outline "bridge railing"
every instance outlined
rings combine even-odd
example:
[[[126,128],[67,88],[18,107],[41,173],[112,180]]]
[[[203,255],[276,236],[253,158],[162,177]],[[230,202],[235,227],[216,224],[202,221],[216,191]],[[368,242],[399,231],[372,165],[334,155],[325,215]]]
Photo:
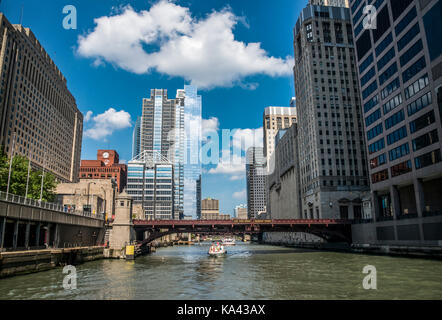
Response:
[[[100,213],[94,214],[88,211],[82,211],[69,209],[57,203],[51,203],[27,198],[13,194],[0,191],[0,200],[2,201],[29,206],[43,209],[60,212],[60,213],[71,214],[79,216],[88,217],[100,220],[104,220],[104,215]]]

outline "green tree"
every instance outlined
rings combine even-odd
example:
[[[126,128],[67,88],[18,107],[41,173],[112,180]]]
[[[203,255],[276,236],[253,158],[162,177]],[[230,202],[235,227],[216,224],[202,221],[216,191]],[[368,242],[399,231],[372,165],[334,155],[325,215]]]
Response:
[[[25,196],[29,162],[27,158],[19,155],[13,157],[12,166],[9,192],[16,195]],[[55,200],[55,189],[57,184],[55,176],[49,172],[44,173],[42,200],[47,202],[51,202]],[[41,185],[41,180],[42,170],[32,170],[29,177],[28,198],[38,200],[40,199]],[[8,179],[9,167],[9,160],[6,154],[2,151],[0,151],[0,190],[6,192]]]

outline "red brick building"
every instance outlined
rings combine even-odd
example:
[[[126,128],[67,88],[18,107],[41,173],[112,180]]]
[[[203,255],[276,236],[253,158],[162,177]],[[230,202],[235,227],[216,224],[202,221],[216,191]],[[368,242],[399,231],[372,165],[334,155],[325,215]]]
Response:
[[[114,178],[117,184],[118,192],[122,192],[126,185],[127,179],[127,164],[119,164],[119,157],[118,153],[114,150],[98,150],[97,155],[97,160],[82,160],[79,173],[79,179],[110,179]]]

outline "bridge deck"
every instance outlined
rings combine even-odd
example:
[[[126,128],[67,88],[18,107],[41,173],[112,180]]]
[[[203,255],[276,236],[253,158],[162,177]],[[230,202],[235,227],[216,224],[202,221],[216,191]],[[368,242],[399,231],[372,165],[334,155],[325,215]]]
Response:
[[[153,227],[158,226],[207,226],[218,225],[216,226],[249,225],[253,226],[258,225],[263,226],[268,225],[266,226],[309,225],[347,225],[352,223],[351,220],[329,219],[285,219],[263,220],[246,220],[234,219],[232,220],[133,220],[134,226],[144,226],[142,227],[151,226]]]

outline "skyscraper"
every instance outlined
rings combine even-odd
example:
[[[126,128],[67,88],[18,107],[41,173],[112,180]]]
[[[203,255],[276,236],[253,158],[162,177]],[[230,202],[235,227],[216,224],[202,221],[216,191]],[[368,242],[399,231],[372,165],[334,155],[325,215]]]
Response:
[[[140,122],[140,128],[134,130],[133,143],[133,150],[141,154],[146,151],[154,156],[162,159],[160,163],[164,163],[165,159],[173,166],[174,208],[173,215],[175,219],[181,218],[185,215],[195,218],[201,215],[201,164],[199,159],[201,139],[201,97],[197,93],[197,89],[192,86],[185,86],[184,90],[178,90],[175,99],[168,99],[167,90],[161,89],[151,89],[151,98],[143,99],[143,112]],[[139,139],[140,147],[138,151],[135,145]]]
[[[271,156],[275,148],[274,141],[278,130],[283,129],[289,128],[292,124],[296,122],[297,115],[295,107],[267,107],[264,111],[263,117],[264,139],[264,155],[266,159],[268,168],[270,166],[271,160]],[[291,104],[295,102],[295,98],[291,98]]]
[[[141,132],[141,117],[138,116],[135,124],[133,133],[132,150],[132,158],[134,158],[140,153],[140,149],[141,145],[140,146]]]
[[[263,152],[263,148],[259,147],[252,147],[247,150],[246,157],[246,168],[247,190],[247,197],[248,215],[249,219],[254,219],[261,213],[265,213],[266,211],[267,194],[266,190],[267,172]]]
[[[33,167],[42,168],[52,173],[60,180],[64,182],[77,182],[80,163],[83,126],[83,116],[77,107],[75,99],[67,88],[67,81],[30,29],[19,25],[11,25],[4,15],[0,13],[0,75],[1,82],[0,91],[0,145],[9,156],[18,154],[26,157],[30,160]]]
[[[385,241],[423,243],[441,239],[442,219],[440,215],[442,208],[441,192],[442,180],[442,159],[441,154],[442,128],[441,124],[442,100],[442,50],[441,41],[442,19],[442,0],[419,1],[412,0],[367,1],[355,0],[351,4],[363,109],[371,186],[373,196],[374,222],[362,227],[375,231],[376,238],[370,241]],[[364,7],[372,3],[377,9],[376,30],[364,29]]]
[[[302,214],[302,218],[361,218],[361,200],[368,194],[367,165],[360,107],[358,79],[353,42],[353,36],[349,9],[344,7],[321,6],[308,4],[302,11],[294,29],[296,108],[297,108],[300,185]]]

